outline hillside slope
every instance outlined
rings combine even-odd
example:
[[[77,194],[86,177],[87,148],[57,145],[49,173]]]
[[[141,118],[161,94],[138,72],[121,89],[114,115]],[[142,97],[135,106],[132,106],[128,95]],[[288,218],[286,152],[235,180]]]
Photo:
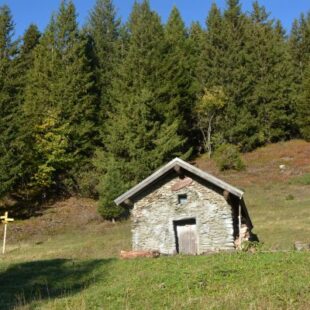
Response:
[[[248,169],[243,172],[219,172],[212,161],[207,160],[202,157],[195,160],[198,166],[245,190],[245,198],[255,227],[255,231],[264,243],[263,251],[285,250],[285,252],[265,253],[227,253],[196,257],[162,257],[158,259],[141,259],[130,261],[123,261],[116,258],[121,249],[131,249],[130,221],[115,223],[105,222],[97,214],[95,200],[72,197],[59,202],[42,206],[39,213],[27,220],[19,220],[9,225],[7,254],[0,256],[0,309],[6,310],[15,309],[73,309],[181,309],[310,309],[309,264],[310,254],[291,251],[295,240],[309,241],[310,231],[310,182],[309,178],[310,144],[302,141],[291,141],[265,147],[243,156]]]
[[[300,140],[293,140],[291,141],[268,145],[258,149],[250,153],[243,154],[242,157],[246,165],[246,170],[241,172],[232,171],[224,172],[220,172],[216,167],[214,162],[203,157],[197,158],[196,165],[202,169],[211,173],[244,190],[245,192],[245,200],[254,225],[254,230],[265,245],[265,249],[282,250],[292,249],[294,241],[309,241],[310,231],[310,143]]]
[[[277,249],[290,249],[296,240],[306,241],[310,233],[310,143],[300,140],[294,140],[287,142],[269,145],[243,155],[243,159],[246,165],[246,170],[241,172],[232,171],[220,172],[213,161],[203,156],[197,158],[194,164],[200,168],[221,178],[245,191],[245,199],[255,227],[255,231],[268,248]],[[112,223],[102,221],[96,210],[96,201],[74,197],[55,203],[42,205],[37,214],[29,219],[17,221],[10,225],[8,237],[8,248],[17,244],[21,246],[23,242],[37,243],[59,235],[86,232],[91,233],[106,229],[110,227],[114,227]],[[125,247],[130,247],[130,237],[129,224],[125,223],[127,229]],[[0,239],[3,234],[0,230]]]
[[[241,172],[232,171],[221,172],[217,169],[214,161],[210,160],[204,155],[196,159],[195,163],[198,167],[240,187],[246,187],[254,185],[264,185],[267,183],[285,183],[291,179],[302,176],[310,172],[310,143],[303,140],[292,140],[290,141],[272,144],[259,148],[252,152],[248,153],[242,154],[242,158],[246,166],[246,170]],[[280,166],[284,167],[281,170]]]

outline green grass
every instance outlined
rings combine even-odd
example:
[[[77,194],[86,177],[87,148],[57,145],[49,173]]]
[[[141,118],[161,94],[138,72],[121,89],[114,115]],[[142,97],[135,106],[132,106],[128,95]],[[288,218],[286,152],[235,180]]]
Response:
[[[99,309],[290,309],[310,309],[310,252],[292,252],[294,240],[309,241],[310,196],[306,185],[284,184],[267,184],[263,187],[253,186],[246,188],[246,202],[255,227],[255,231],[264,245],[262,250],[291,250],[287,252],[273,252],[218,254],[196,257],[162,257],[158,259],[141,259],[126,261],[117,259],[120,249],[130,249],[130,221],[114,224],[96,223],[53,234],[44,234],[15,243],[9,243],[7,255],[0,257],[0,310],[18,309],[22,310],[35,309],[59,310],[66,309],[78,310]],[[295,199],[287,199],[288,195],[292,195]],[[9,227],[8,235],[14,230]]]
[[[22,310],[35,309],[59,310],[64,309],[182,309],[310,309],[310,252],[292,252],[294,241],[309,241],[310,231],[310,199],[308,186],[299,184],[275,183],[267,183],[263,186],[247,186],[245,198],[255,227],[254,231],[264,243],[263,250],[290,250],[286,252],[273,252],[219,254],[197,257],[162,257],[158,259],[139,259],[131,261],[124,261],[117,258],[121,249],[130,249],[131,237],[130,222],[111,224],[96,222],[78,228],[63,230],[49,234],[41,234],[16,243],[9,243],[6,255],[0,258],[0,310],[18,309]],[[8,234],[12,233],[13,227],[9,226]],[[295,199],[286,199],[290,195]]]
[[[0,274],[0,291],[1,309],[6,310],[14,308],[31,309],[189,309],[309,309],[310,305],[310,257],[308,253],[290,252],[286,253],[261,253],[251,254],[245,253],[223,254],[195,257],[164,257],[157,259],[140,259],[128,261],[113,259],[95,259],[85,260],[53,259],[1,265]]]
[[[310,216],[309,161],[304,143],[299,147],[295,142],[294,146],[272,145],[270,151],[267,146],[259,152],[248,155],[249,172],[232,173],[227,181],[245,189],[245,199],[254,227],[254,231],[263,243],[262,252],[252,253],[222,253],[205,256],[190,257],[180,256],[151,259],[121,260],[117,258],[121,250],[131,249],[130,222],[109,224],[98,221],[82,221],[85,225],[77,224],[75,214],[70,212],[71,206],[79,201],[74,200],[53,217],[53,213],[57,209],[52,209],[42,222],[53,223],[60,216],[68,225],[57,227],[40,224],[39,218],[9,224],[7,252],[4,256],[0,256],[0,310],[17,309],[21,310],[40,309],[52,310],[133,309],[303,309],[310,310],[310,252],[293,252],[294,241],[310,242]],[[293,167],[291,173],[297,171],[301,176],[282,174],[277,166],[285,160],[288,167]],[[15,226],[26,224],[28,228],[20,237],[11,239]],[[76,209],[80,214],[83,209],[80,207]],[[64,218],[63,209],[69,214]],[[275,156],[279,159],[274,163]]]
[[[179,309],[310,309],[310,252],[290,252],[226,253],[193,257],[188,256],[164,257],[153,259],[121,260],[117,258],[120,249],[130,249],[130,221],[106,226],[87,227],[83,230],[68,232],[34,241],[23,242],[18,245],[8,245],[8,252],[0,261],[0,310],[19,309],[45,309],[49,310],[64,309]],[[283,235],[290,236],[287,226],[281,228],[281,220],[273,230],[273,235],[268,234],[270,223],[263,226],[264,217],[260,218],[259,209],[253,206],[253,214],[260,237],[265,239],[269,245],[275,244],[292,245]],[[253,188],[248,197],[260,197],[255,203],[260,203],[262,196],[257,188]],[[280,194],[282,189],[275,187],[271,192]],[[285,212],[289,212],[291,206],[285,205]],[[282,203],[292,203],[283,197]],[[281,212],[283,219],[288,220],[286,214]],[[303,226],[307,228],[307,219],[305,219]],[[268,202],[268,196],[262,195]]]
[[[304,185],[310,185],[310,173],[306,173],[301,176],[296,177],[291,179],[289,183],[291,184]]]
[[[245,197],[249,212],[254,225],[254,230],[258,235],[259,239],[263,242],[265,250],[288,250],[293,249],[294,241],[299,241],[310,242],[310,190],[308,186],[275,183],[275,184],[267,183],[264,187],[258,186],[251,186],[246,189]],[[288,199],[288,197],[293,197],[293,199]]]
[[[45,235],[38,237],[25,240],[18,243],[7,244],[7,252],[0,263],[9,262],[23,262],[27,261],[65,258],[66,259],[94,259],[118,257],[120,249],[130,249],[131,244],[130,221],[108,225],[102,224],[90,224],[86,227],[81,227],[80,230],[70,230],[53,235]],[[12,233],[9,225],[8,234]]]

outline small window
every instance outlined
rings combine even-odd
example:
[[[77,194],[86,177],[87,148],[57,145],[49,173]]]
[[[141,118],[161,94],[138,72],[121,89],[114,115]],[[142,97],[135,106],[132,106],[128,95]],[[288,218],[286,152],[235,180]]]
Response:
[[[187,194],[181,194],[179,195],[178,196],[178,203],[181,204],[186,204],[187,202]]]

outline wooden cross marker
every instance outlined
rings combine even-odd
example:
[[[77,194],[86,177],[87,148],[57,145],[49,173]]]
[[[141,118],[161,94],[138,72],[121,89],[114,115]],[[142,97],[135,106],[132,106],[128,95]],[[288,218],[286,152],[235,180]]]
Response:
[[[8,212],[5,212],[4,216],[0,216],[0,220],[1,218],[3,225],[4,223],[4,230],[3,245],[2,254],[6,253],[5,252],[6,240],[7,229],[7,225],[10,221],[11,222],[15,220],[13,218],[9,218],[8,216]]]

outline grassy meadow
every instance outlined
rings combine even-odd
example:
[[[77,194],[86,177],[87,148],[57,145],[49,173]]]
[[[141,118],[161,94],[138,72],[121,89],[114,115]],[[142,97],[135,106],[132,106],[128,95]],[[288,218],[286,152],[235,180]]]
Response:
[[[310,186],[299,186],[286,184],[282,185],[276,184],[271,184],[263,188],[256,186],[247,189],[246,199],[255,228],[254,229],[263,243],[264,250],[292,250],[295,241],[310,242]]]
[[[163,257],[156,259],[141,259],[126,261],[113,258],[87,259],[72,259],[58,258],[39,260],[33,260],[16,263],[5,263],[1,265],[0,289],[1,309],[139,309],[309,309],[310,303],[309,271],[310,257],[308,253],[286,252],[279,253],[261,253],[251,254],[245,253],[223,254],[195,257]]]
[[[231,183],[245,190],[245,198],[254,226],[254,230],[263,244],[260,250],[254,253],[235,252],[193,257],[188,256],[164,257],[153,259],[119,260],[118,256],[120,250],[130,249],[130,220],[115,224],[102,221],[96,214],[95,202],[73,198],[48,207],[39,215],[26,220],[18,220],[9,226],[7,253],[0,256],[0,310],[19,309],[159,309],[310,309],[310,252],[297,252],[292,248],[295,241],[310,242],[310,185],[309,144],[299,141],[293,141],[281,146],[281,152],[276,150],[277,145],[270,146],[245,155],[247,170],[243,172],[229,172],[220,174],[213,166],[202,158],[197,160],[197,164],[212,173],[217,174]],[[285,163],[285,171],[279,171],[279,165]]]

